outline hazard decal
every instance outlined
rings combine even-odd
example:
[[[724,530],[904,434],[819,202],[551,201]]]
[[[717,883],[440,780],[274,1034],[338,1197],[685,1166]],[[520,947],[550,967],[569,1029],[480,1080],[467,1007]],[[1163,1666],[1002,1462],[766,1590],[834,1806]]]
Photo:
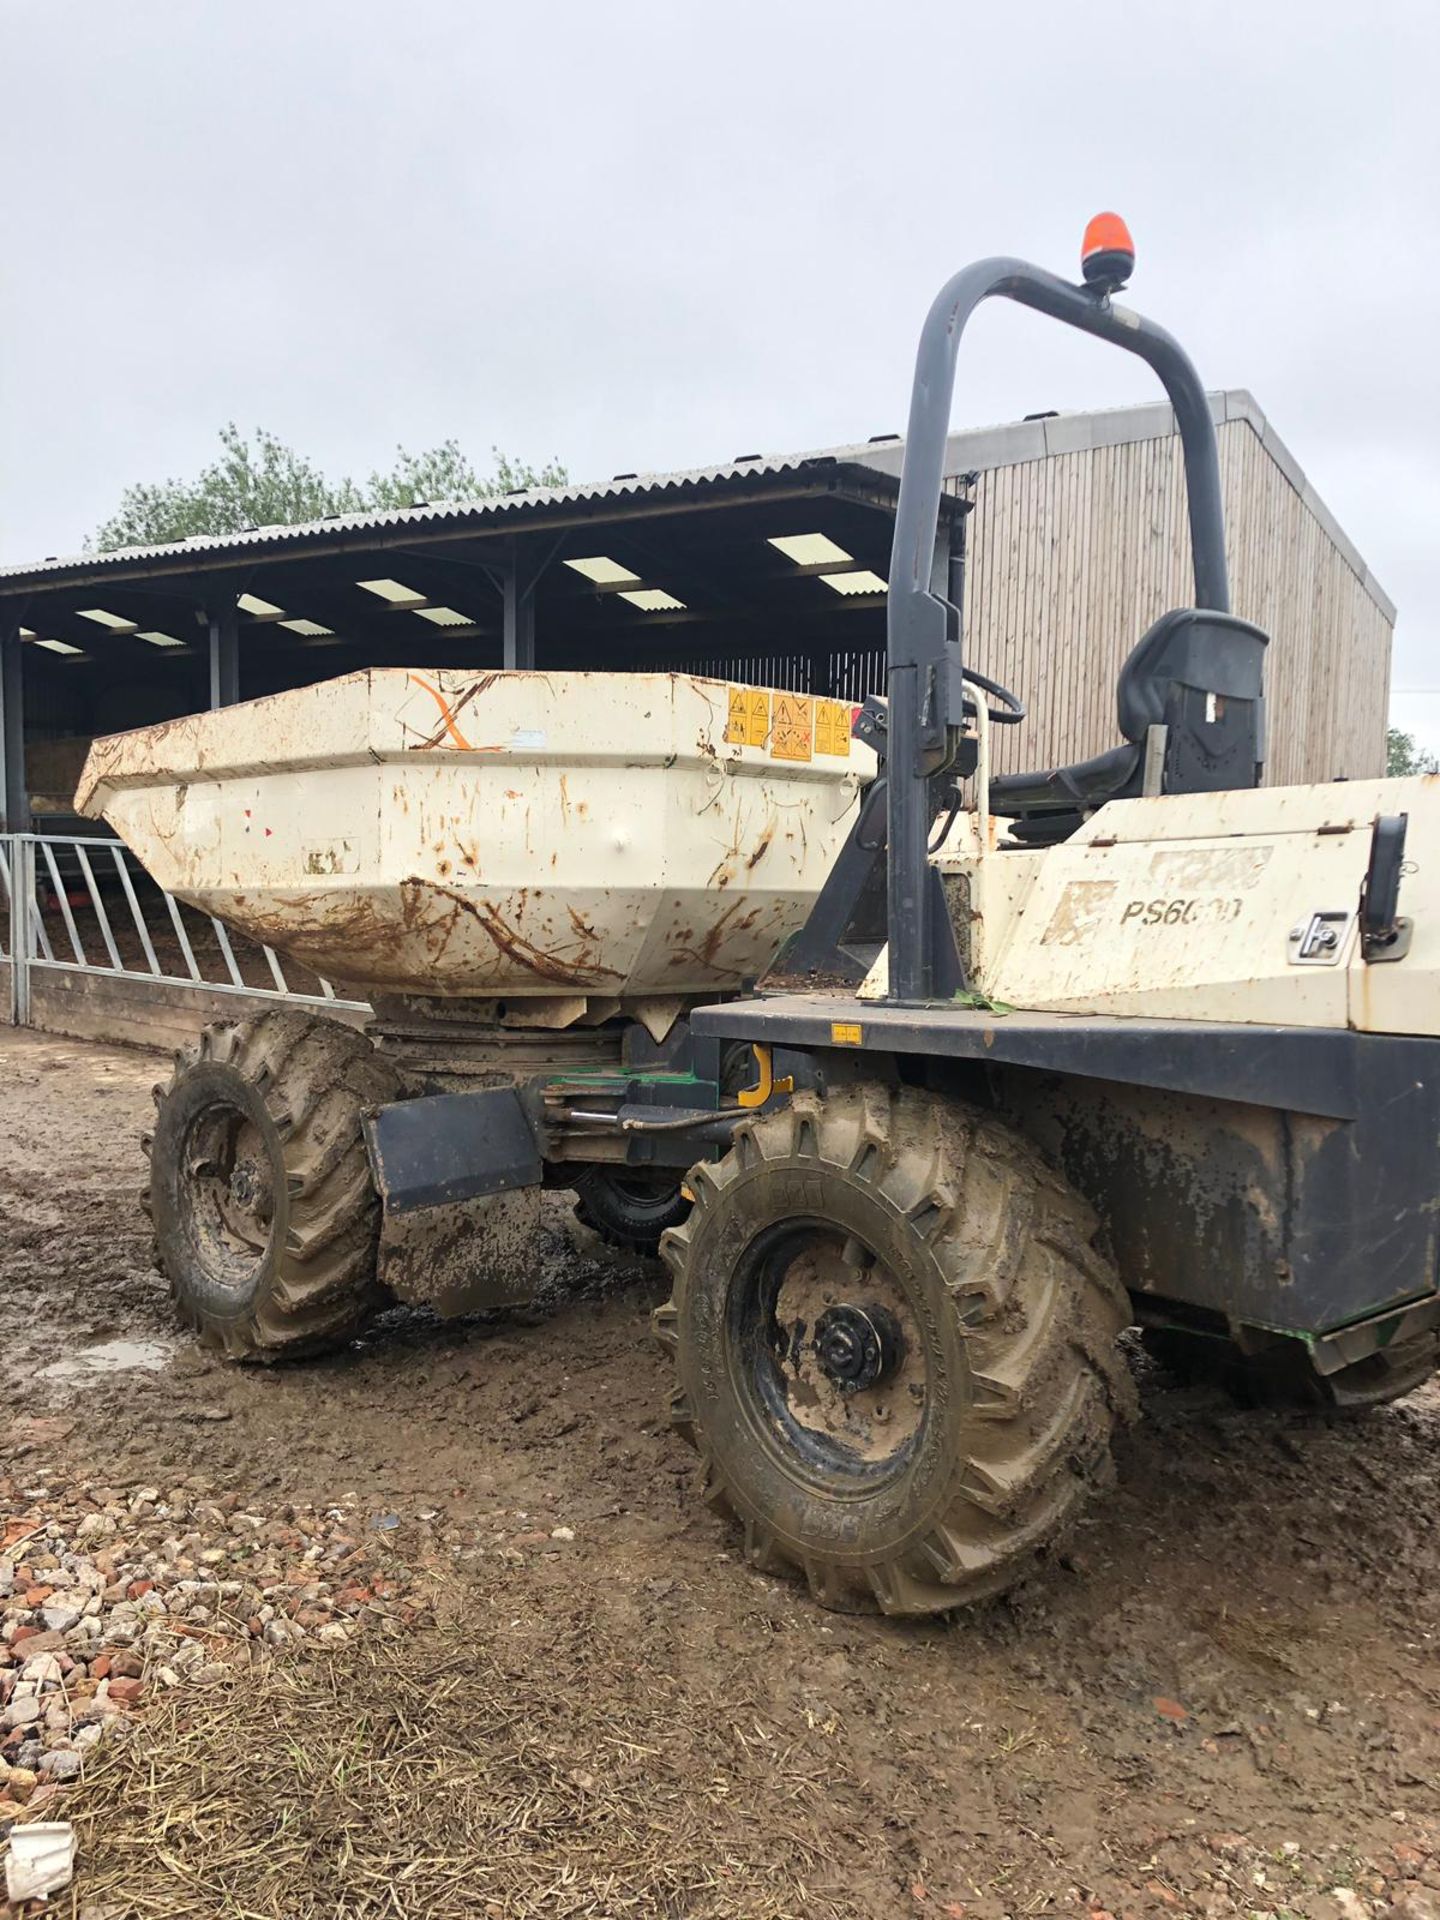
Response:
[[[815,749],[817,753],[847,758],[850,754],[852,709],[847,704],[831,700],[820,700],[816,702],[815,721]]]
[[[777,693],[775,697],[770,751],[773,759],[805,763],[812,759],[814,748],[814,716],[815,702],[808,696],[790,693]]]
[[[765,690],[732,686],[729,690],[728,718],[724,737],[727,744],[758,747],[765,746],[770,730],[770,696]]]

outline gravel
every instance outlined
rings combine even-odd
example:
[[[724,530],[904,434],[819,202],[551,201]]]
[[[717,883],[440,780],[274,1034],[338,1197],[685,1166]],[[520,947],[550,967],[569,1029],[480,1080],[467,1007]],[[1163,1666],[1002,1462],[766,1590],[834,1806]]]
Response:
[[[132,1488],[85,1486],[54,1494],[42,1486],[17,1489],[0,1507],[0,1835],[13,1820],[48,1807],[83,1774],[88,1758],[102,1742],[123,1739],[154,1700],[179,1688],[220,1686],[239,1678],[271,1649],[341,1648],[366,1630],[398,1632],[418,1616],[411,1577],[400,1557],[398,1528],[379,1540],[353,1505],[268,1508],[243,1496],[146,1485]]]

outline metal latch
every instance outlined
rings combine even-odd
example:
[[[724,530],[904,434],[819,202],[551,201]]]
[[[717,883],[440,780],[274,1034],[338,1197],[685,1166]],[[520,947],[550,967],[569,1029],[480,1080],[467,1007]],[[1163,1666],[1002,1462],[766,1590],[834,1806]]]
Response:
[[[1320,910],[1311,914],[1308,920],[1293,927],[1288,937],[1289,959],[1292,964],[1333,965],[1339,963],[1354,915],[1348,910]]]

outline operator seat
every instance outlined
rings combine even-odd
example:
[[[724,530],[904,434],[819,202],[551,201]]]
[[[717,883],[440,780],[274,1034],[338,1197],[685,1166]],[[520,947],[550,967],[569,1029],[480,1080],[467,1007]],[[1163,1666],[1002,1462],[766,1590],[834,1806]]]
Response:
[[[1194,793],[1258,786],[1264,759],[1263,665],[1268,636],[1257,626],[1228,614],[1191,608],[1168,611],[1150,627],[1123,664],[1117,684],[1117,719],[1125,743],[1075,765],[1042,772],[996,776],[990,783],[991,812],[1014,820],[1013,836],[1027,845],[1050,845],[1069,836],[1085,816],[1109,800],[1139,796],[1143,790],[1146,737],[1152,725],[1166,728],[1161,792]]]

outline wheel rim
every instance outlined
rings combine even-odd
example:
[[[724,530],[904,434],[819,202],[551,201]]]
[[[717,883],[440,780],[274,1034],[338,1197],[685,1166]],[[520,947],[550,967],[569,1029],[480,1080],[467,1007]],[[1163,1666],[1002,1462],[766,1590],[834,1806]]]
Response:
[[[275,1169],[270,1148],[254,1118],[239,1104],[217,1099],[202,1107],[190,1120],[181,1146],[180,1217],[195,1260],[211,1283],[238,1295],[249,1293],[269,1252],[274,1231]]]
[[[929,1410],[929,1363],[919,1321],[907,1289],[866,1242],[825,1222],[790,1222],[759,1236],[737,1273],[729,1304],[730,1350],[739,1397],[759,1438],[788,1469],[831,1492],[868,1491],[902,1471],[919,1446]]]

